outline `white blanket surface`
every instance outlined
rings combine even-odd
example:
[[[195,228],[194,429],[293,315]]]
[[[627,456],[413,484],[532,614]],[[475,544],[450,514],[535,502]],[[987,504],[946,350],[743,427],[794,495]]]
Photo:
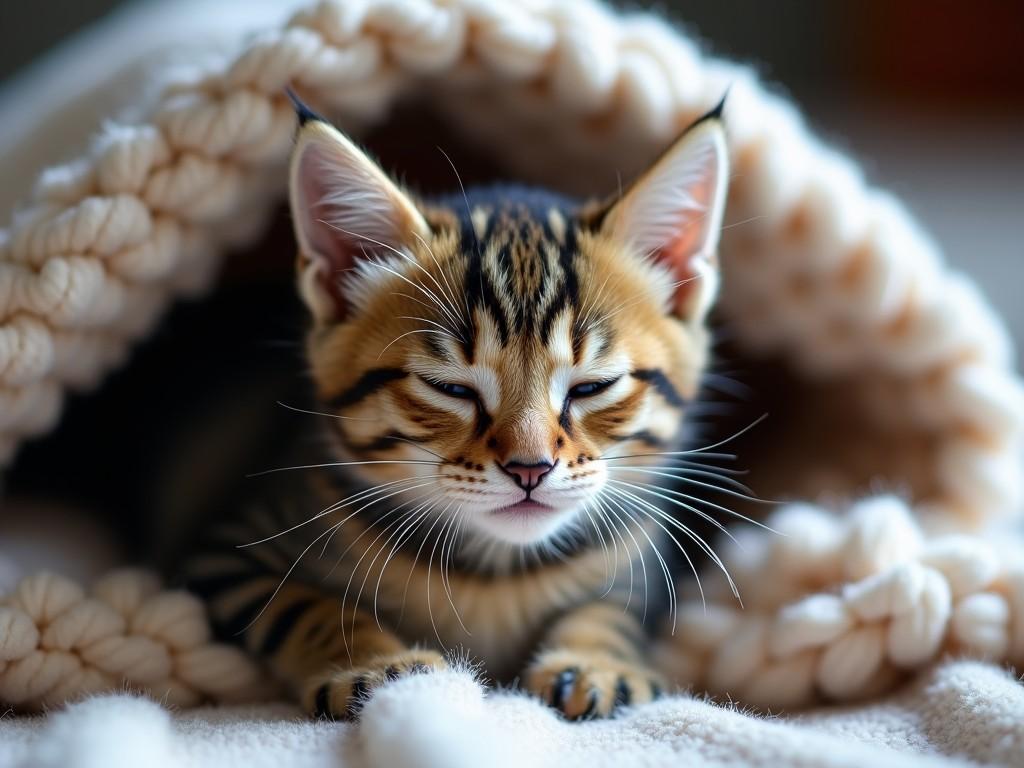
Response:
[[[376,694],[367,705],[360,725],[308,720],[290,705],[207,708],[173,713],[149,701],[125,695],[94,698],[45,717],[23,718],[9,715],[0,720],[0,766],[16,768],[139,768],[265,766],[371,768],[503,766],[617,766],[883,766],[1024,765],[1024,687],[1007,671],[979,662],[949,661],[923,673],[900,692],[868,704],[818,710],[798,715],[761,716],[683,696],[668,698],[603,722],[566,723],[536,701],[511,692],[486,692],[467,674],[455,672],[401,679]]]

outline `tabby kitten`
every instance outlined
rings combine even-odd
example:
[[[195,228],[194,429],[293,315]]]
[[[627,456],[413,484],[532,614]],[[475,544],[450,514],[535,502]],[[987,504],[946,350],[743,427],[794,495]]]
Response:
[[[716,252],[729,172],[720,107],[699,120],[614,201],[581,205],[544,190],[500,186],[469,190],[444,200],[415,201],[342,133],[300,105],[300,125],[290,170],[290,201],[298,243],[298,288],[313,317],[307,349],[319,412],[332,443],[332,461],[275,475],[283,480],[273,501],[264,494],[220,530],[189,568],[191,587],[206,598],[216,625],[265,660],[315,714],[353,718],[371,691],[400,676],[444,668],[448,651],[459,649],[495,680],[515,680],[571,719],[607,715],[617,707],[656,698],[663,684],[648,659],[643,619],[654,617],[655,591],[671,578],[656,548],[672,529],[645,482],[679,442],[686,405],[696,394],[709,351],[705,317],[717,290]]]

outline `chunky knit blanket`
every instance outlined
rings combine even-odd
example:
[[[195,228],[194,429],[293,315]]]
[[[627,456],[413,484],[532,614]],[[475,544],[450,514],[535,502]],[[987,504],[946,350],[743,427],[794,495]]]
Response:
[[[680,129],[730,90],[726,115],[735,170],[721,255],[724,273],[721,313],[741,354],[786,370],[795,389],[778,401],[789,413],[744,460],[769,496],[802,500],[774,511],[764,529],[737,530],[737,546],[723,555],[739,586],[743,609],[722,583],[683,601],[675,634],[667,637],[660,656],[680,684],[769,711],[881,696],[947,654],[985,658],[993,664],[1024,664],[1024,544],[1010,532],[1020,513],[1021,443],[1024,404],[1005,330],[968,278],[947,269],[937,248],[893,197],[868,186],[856,164],[814,138],[793,105],[766,90],[749,69],[704,56],[694,42],[654,15],[614,13],[594,0],[339,0],[316,3],[151,4],[128,12],[41,66],[1,99],[19,110],[0,140],[4,206],[19,204],[0,231],[0,460],[11,463],[22,440],[56,429],[65,393],[99,385],[176,298],[209,287],[225,249],[255,242],[266,211],[280,197],[295,118],[283,92],[289,84],[355,134],[384,121],[401,96],[424,96],[467,137],[497,154],[523,178],[579,193],[600,188],[640,167]],[[115,572],[92,586],[45,574],[28,575],[0,601],[0,700],[26,711],[125,686],[180,705],[259,696],[259,673],[244,657],[210,642],[200,605],[186,595],[162,592],[149,575]],[[515,697],[501,696],[492,705],[578,755],[625,736],[653,755],[684,754],[723,764],[741,742],[730,730],[742,715],[685,699],[658,705],[618,723],[570,732]],[[11,750],[27,749],[41,727],[59,730],[126,707],[155,727],[168,750],[203,750],[243,726],[307,749],[346,738],[315,725],[267,725],[278,709],[184,716],[174,721],[135,702],[84,704],[51,723],[7,721]],[[844,734],[856,741],[914,740],[913,752],[960,752],[979,761],[1005,759],[982,728],[977,752],[957,728],[926,737],[874,724],[870,707],[859,715],[809,716],[797,725],[742,719],[756,737],[805,732],[804,752],[736,752],[756,758],[825,763]],[[879,704],[897,720],[924,720],[931,693],[981,669],[994,686],[965,697],[984,710],[997,688],[1019,724],[1024,711],[995,667],[951,666],[913,682],[906,714]],[[1000,744],[1020,744],[1021,735],[1007,725]],[[76,92],[67,90],[66,68],[76,68]]]

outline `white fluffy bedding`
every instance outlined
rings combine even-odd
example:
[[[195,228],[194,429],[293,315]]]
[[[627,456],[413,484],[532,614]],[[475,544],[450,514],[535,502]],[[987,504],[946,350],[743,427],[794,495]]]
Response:
[[[950,660],[925,673],[903,691],[869,704],[823,709],[796,716],[762,717],[679,695],[634,710],[613,721],[572,724],[563,722],[537,702],[512,693],[486,693],[466,674],[454,672],[401,680],[380,692],[368,703],[361,726],[309,721],[290,705],[208,708],[172,713],[149,701],[128,696],[100,696],[48,717],[0,719],[0,765],[24,768],[209,766],[215,768],[278,766],[426,767],[581,766],[809,766],[1024,765],[1024,689],[1009,673],[987,664]]]

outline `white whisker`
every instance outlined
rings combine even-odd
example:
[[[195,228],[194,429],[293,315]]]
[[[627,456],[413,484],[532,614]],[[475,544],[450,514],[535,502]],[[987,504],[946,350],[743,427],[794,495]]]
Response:
[[[283,587],[285,583],[304,557],[315,544],[341,526],[342,522],[326,529],[303,549],[282,577],[272,593],[258,612],[242,629],[238,631],[237,635],[242,635],[248,631],[261,617],[266,610]]]
[[[425,465],[436,466],[440,463],[421,460],[362,460],[360,461],[353,461],[331,462],[275,468],[249,474],[244,477],[249,478],[259,477],[280,472],[307,469],[313,469],[333,467],[339,467],[373,465]]]
[[[739,492],[740,497],[745,500],[759,503],[770,504],[774,502],[757,498],[750,488],[732,478],[720,475],[712,472],[687,468],[664,467],[659,469],[645,466],[634,466],[610,465],[607,471],[632,472],[669,478],[682,482],[690,482],[723,493],[734,493],[730,489],[708,483],[703,483],[692,478],[695,477],[705,477],[721,481]]]
[[[456,537],[463,521],[461,515],[462,505],[452,514],[452,521],[445,534],[445,540],[442,544],[440,565],[442,582],[449,605],[463,631],[471,638],[472,634],[465,625],[458,609],[455,604],[449,579],[447,574]],[[445,552],[447,545],[447,558]]]
[[[783,536],[784,534],[766,525],[766,524],[704,498],[685,493],[671,488],[642,483],[665,493],[695,503],[704,504],[717,510],[774,534]],[[731,538],[731,534],[717,521],[703,512],[688,505],[683,505],[721,529]],[[680,502],[670,499],[666,499],[673,504],[680,505]],[[686,480],[683,478],[673,478],[679,480]],[[659,474],[652,470],[652,474]]]
[[[416,237],[424,247],[433,262],[437,268],[445,285],[447,290],[439,288],[449,304],[454,313],[458,314],[456,307],[458,293],[449,282],[447,272],[441,265],[427,241],[417,233],[414,233]],[[468,314],[468,302],[465,306]],[[467,300],[463,297],[464,302]]]
[[[638,528],[641,533],[646,539],[650,546],[651,550],[657,558],[665,580],[670,602],[669,607],[669,611],[672,618],[673,627],[675,626],[677,613],[677,597],[675,587],[675,583],[671,576],[670,571],[657,546],[646,530],[645,526],[639,524]],[[606,485],[607,490],[611,493],[624,501],[629,501],[628,497],[623,492]],[[644,511],[636,506],[635,502],[631,502],[633,507],[638,513]],[[688,555],[684,551],[684,556],[689,560]],[[652,518],[655,523],[660,525],[660,523]]]
[[[402,280],[428,297],[446,316],[449,320],[457,325],[459,320],[453,315],[446,305],[429,288],[411,280],[381,261],[371,258],[364,248],[365,263],[375,266]],[[394,248],[378,241],[352,233],[346,232],[347,234],[364,239],[370,242],[375,243],[392,251],[404,260],[409,260],[408,256]]]
[[[427,287],[411,281],[385,265],[381,262],[371,259],[363,248],[366,262],[382,268],[415,287],[433,300],[438,308],[448,316],[449,320],[458,325],[458,319],[431,289]],[[332,228],[359,239],[375,244],[392,252],[399,257],[422,271],[437,285],[436,281],[430,273],[411,256],[387,244],[364,235],[343,229],[327,222],[323,222]]]
[[[418,527],[418,522],[423,519],[429,512],[428,504],[437,499],[440,495],[435,495],[406,518],[412,518],[403,529],[399,531],[392,547],[379,572],[374,592],[373,605],[373,614],[379,630],[383,631],[379,618],[377,605],[379,592],[383,577],[388,565],[396,552],[415,532]],[[413,517],[419,509],[423,510],[418,517]],[[374,565],[371,561],[370,568]]]
[[[654,516],[660,517],[681,532],[701,548],[712,560],[725,576],[733,594],[742,603],[738,589],[727,568],[724,563],[710,545],[689,528],[654,505],[628,491],[618,488],[617,492],[625,495],[648,511],[648,516],[668,533],[675,542],[693,569],[699,591],[701,595],[702,603],[706,606],[703,590],[699,577],[687,553],[675,538]]]
[[[618,542],[621,542],[626,555],[629,583],[627,599],[623,607],[624,612],[628,612],[633,597],[635,576],[633,565],[628,546],[622,534],[611,520],[611,510],[607,508],[601,496],[603,489],[594,498],[594,502],[597,507],[596,511],[610,532],[615,554],[615,570],[618,571]],[[638,548],[638,553],[642,559],[642,554]]]
[[[609,481],[619,486],[627,487],[662,499],[672,504],[695,514],[715,527],[736,544],[736,539],[730,531],[721,523],[708,514],[690,504],[670,497],[668,493],[675,493],[668,489],[664,489],[648,484],[637,484],[616,480]]]
[[[434,543],[428,560],[426,582],[426,598],[428,613],[433,631],[439,645],[442,649],[446,649],[446,645],[442,639],[435,620],[432,609],[431,594],[431,579],[433,560],[441,535],[440,530],[438,536],[434,538]],[[438,521],[444,519],[453,502],[450,502],[438,516]],[[430,536],[437,524],[437,520],[427,532],[426,537]],[[445,526],[449,524],[455,518],[449,518]],[[444,525],[441,530],[444,531]]]
[[[461,339],[457,337],[445,326],[435,321],[423,317],[403,315],[398,317],[398,319],[414,320],[424,322],[435,326],[443,334],[456,341],[461,341]]]
[[[613,570],[610,565],[609,559],[610,555],[607,543],[604,536],[604,532],[599,528],[589,508],[589,504],[585,502],[582,506],[582,511],[586,516],[599,539],[601,545],[604,558],[605,578],[607,586],[601,598],[606,597],[614,587]]]
[[[369,545],[365,547],[360,557],[352,567],[343,595],[341,612],[343,619],[346,614],[347,599],[354,579],[363,561],[380,538],[397,525],[400,525],[407,520],[409,516],[416,514],[419,507],[412,510],[408,510],[386,526]],[[374,524],[399,511],[405,506],[404,504],[389,511],[370,524],[339,556],[334,567],[340,564],[350,549],[365,535],[372,530]],[[350,637],[354,640],[355,623],[359,606],[357,597],[353,604],[350,626]],[[372,563],[368,567],[360,589],[360,596],[372,567]]]
[[[416,476],[383,483],[361,491],[332,504],[304,521],[296,524],[279,532],[261,539],[237,545],[237,548],[244,548],[262,544],[298,529],[315,521],[326,515],[369,497],[392,486],[407,483],[415,483],[426,479],[442,477],[444,475],[431,475],[429,476]],[[406,488],[401,492],[412,489]]]
[[[422,334],[431,334],[441,336],[450,336],[450,334],[434,329],[414,329],[401,334],[386,345],[377,356],[378,361],[389,348],[402,339],[413,335]]]
[[[593,460],[614,461],[633,458],[658,457],[667,458],[692,455],[693,451],[677,451],[649,452],[634,454],[627,454],[611,456],[603,456],[597,457]],[[718,453],[700,453],[699,458],[727,460],[734,460],[738,457],[734,454]],[[673,459],[680,462],[683,459]]]
[[[342,420],[351,421],[374,422],[381,421],[380,417],[372,418],[366,418],[347,416],[325,412],[305,409],[289,405],[281,401],[276,401],[276,404],[291,411],[311,415],[320,416]]]
[[[370,507],[375,505],[388,498],[420,488],[427,487],[435,484],[430,482],[426,482],[395,491],[381,498],[375,499],[352,512],[347,515],[345,519],[340,522],[346,522]],[[422,494],[408,501],[389,511],[387,515],[405,506],[412,503],[426,494]],[[331,540],[329,537],[324,546],[320,556],[323,557]]]

